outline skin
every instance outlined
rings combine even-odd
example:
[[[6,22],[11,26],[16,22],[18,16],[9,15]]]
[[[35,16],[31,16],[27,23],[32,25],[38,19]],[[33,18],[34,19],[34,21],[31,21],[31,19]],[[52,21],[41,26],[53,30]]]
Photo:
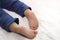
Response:
[[[19,26],[17,23],[13,22],[9,27],[10,31],[13,32],[24,35],[26,37],[30,39],[34,39],[32,38],[36,37],[37,33],[36,29],[38,28],[38,21],[36,17],[32,11],[28,9],[26,9],[24,13],[26,18],[28,19],[30,28],[28,29],[22,26]]]
[[[24,11],[26,18],[27,16],[28,22],[29,20],[29,25],[31,29],[36,30],[38,27],[38,21],[36,17],[32,11],[28,9],[26,11],[25,9],[25,13]]]

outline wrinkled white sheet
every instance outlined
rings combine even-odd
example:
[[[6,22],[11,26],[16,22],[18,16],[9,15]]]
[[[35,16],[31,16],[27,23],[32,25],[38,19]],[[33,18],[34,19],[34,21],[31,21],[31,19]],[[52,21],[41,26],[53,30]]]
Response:
[[[39,27],[37,31],[38,31],[38,35],[35,37],[36,38],[32,40],[60,40],[60,0],[20,0],[22,1],[28,5],[32,7],[32,9],[35,13],[35,15],[36,15],[39,22]],[[31,40],[26,38],[25,38],[15,33],[9,33],[7,32],[1,28],[0,29],[0,40]],[[22,25],[26,27],[28,27],[28,25],[29,27],[28,22],[26,18],[22,18],[16,14],[13,13],[8,11],[8,13],[14,17],[17,17],[20,19],[20,25]],[[16,15],[17,16],[15,16],[15,15]]]

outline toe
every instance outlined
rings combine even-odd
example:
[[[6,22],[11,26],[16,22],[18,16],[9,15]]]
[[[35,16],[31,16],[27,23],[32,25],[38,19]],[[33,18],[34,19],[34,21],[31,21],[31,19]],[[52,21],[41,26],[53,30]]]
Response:
[[[34,26],[29,27],[33,30],[35,30],[39,27]]]

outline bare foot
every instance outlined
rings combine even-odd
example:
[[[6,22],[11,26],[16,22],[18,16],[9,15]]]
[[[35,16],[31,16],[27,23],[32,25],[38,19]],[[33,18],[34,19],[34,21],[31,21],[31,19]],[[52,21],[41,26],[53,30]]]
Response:
[[[17,32],[15,33],[21,34],[26,37],[30,39],[33,39],[36,35],[37,33],[38,32],[30,29],[24,28],[26,27],[21,27],[14,22],[10,25],[9,29],[13,32]]]
[[[19,29],[18,27],[18,32],[16,33],[19,33],[26,37],[30,39],[34,39],[32,38],[36,37],[37,31],[25,28],[24,27],[20,27]]]
[[[32,11],[28,9],[25,10],[25,15],[27,18],[29,22],[29,24],[31,29],[36,30],[38,27],[38,21],[36,17]]]

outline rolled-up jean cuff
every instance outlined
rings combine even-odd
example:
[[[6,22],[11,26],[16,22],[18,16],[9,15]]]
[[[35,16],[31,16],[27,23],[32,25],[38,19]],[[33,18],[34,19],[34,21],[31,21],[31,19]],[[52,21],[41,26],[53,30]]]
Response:
[[[19,19],[17,18],[13,18],[9,20],[8,23],[9,24],[6,24],[5,28],[2,29],[4,29],[8,32],[11,32],[9,29],[10,24],[14,22],[17,22],[15,23],[19,24]]]

